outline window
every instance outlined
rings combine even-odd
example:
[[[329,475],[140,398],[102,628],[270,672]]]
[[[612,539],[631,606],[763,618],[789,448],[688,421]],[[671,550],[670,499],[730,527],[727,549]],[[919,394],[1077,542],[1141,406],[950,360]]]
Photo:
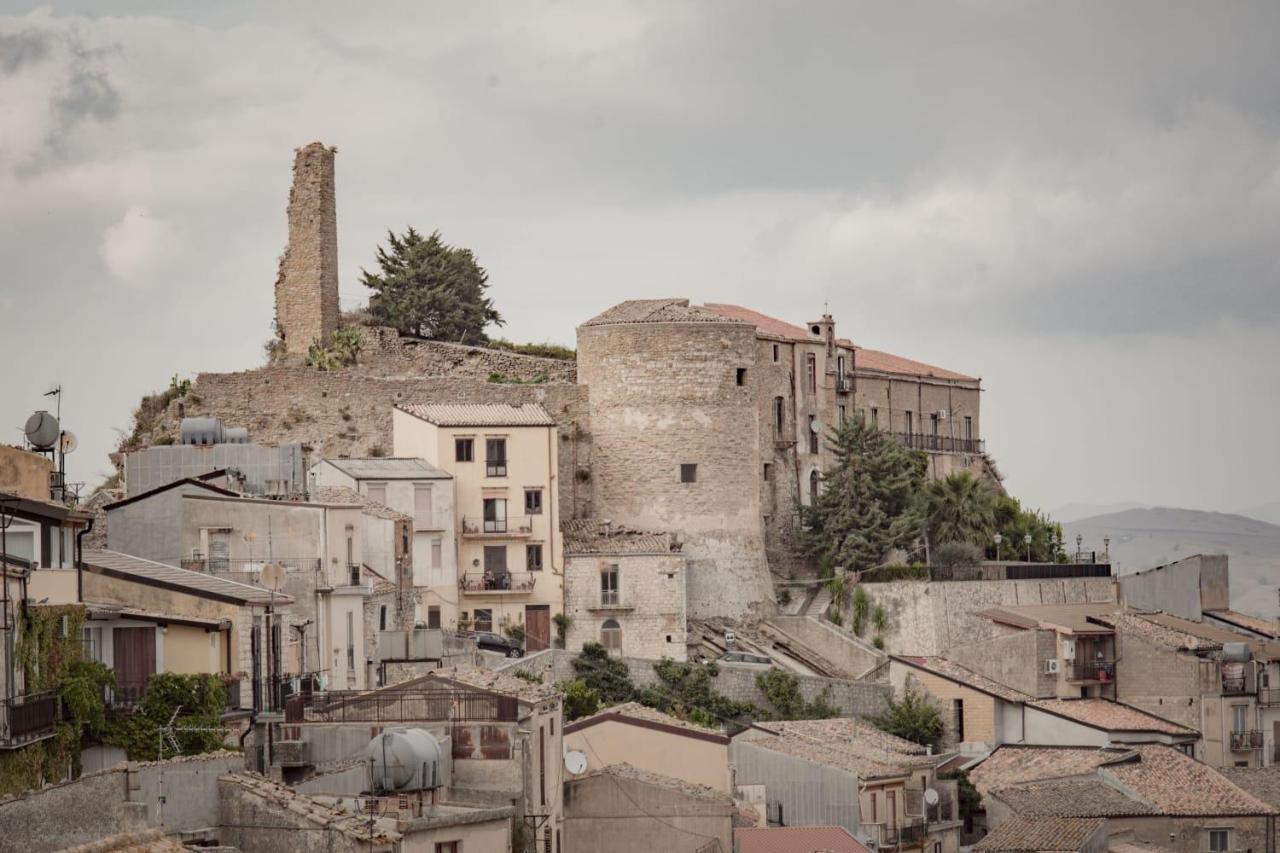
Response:
[[[540,804],[546,807],[546,731],[544,727],[539,726],[538,734],[539,764]]]
[[[1248,719],[1248,705],[1233,705],[1232,710],[1233,732],[1243,732],[1249,730]]]
[[[387,495],[387,483],[367,483],[366,492],[366,497],[371,502],[386,505]]]
[[[414,485],[414,516],[416,529],[431,529],[434,514],[433,509],[433,488],[429,485]]]
[[[600,577],[601,585],[601,606],[617,605],[619,601],[619,568],[617,564],[611,564],[602,569]]]
[[[616,620],[612,619],[606,619],[602,625],[601,630],[601,645],[611,651],[621,651],[622,646],[621,641],[622,635],[620,623]]]
[[[461,853],[461,841],[449,841],[447,842],[436,842],[434,849],[435,853]]]
[[[506,438],[486,438],[486,475],[490,477],[505,477],[507,473]]]
[[[931,435],[936,438],[939,433],[939,417],[938,413],[931,413],[930,418]]]
[[[962,743],[965,741],[964,718],[964,708],[963,699],[952,699],[953,728],[956,734],[956,743]]]
[[[785,402],[783,397],[779,396],[774,399],[774,410],[775,430],[778,435],[782,434],[784,430],[786,421],[785,412]]]
[[[430,552],[431,568],[438,569],[443,568],[443,541],[440,537],[436,537],[431,540],[430,547]]]
[[[474,458],[474,438],[466,437],[468,438],[455,438],[455,461],[460,462],[472,462]]]
[[[771,463],[763,463],[763,467],[762,476],[763,480],[768,481],[771,479]]]
[[[747,373],[747,368],[736,368],[736,385],[744,387]]]
[[[838,406],[839,423],[842,424],[846,421],[847,417],[847,407],[842,404]]]
[[[778,344],[772,344],[772,358],[773,362],[777,363],[780,359],[780,348]]]
[[[505,574],[507,570],[507,549],[505,545],[497,546],[484,546],[484,569],[486,573],[501,574]]]
[[[543,546],[540,544],[530,544],[526,546],[526,563],[528,571],[539,571],[543,570]]]
[[[911,435],[913,432],[913,413],[909,410],[904,411],[904,431],[907,435]]]
[[[353,563],[348,566],[350,586],[359,586],[361,579],[360,575],[361,571],[360,565]]]
[[[870,792],[871,818],[871,823],[878,823],[878,811],[877,796],[876,792]]]
[[[896,808],[897,792],[893,790],[886,791],[886,821],[889,828],[894,829],[897,825],[897,817]]]
[[[429,606],[427,614],[427,627],[433,629],[439,629],[441,626],[441,608],[438,606]]]
[[[387,609],[386,605],[380,605],[379,622],[379,630],[385,631],[387,628]]]
[[[687,484],[696,482],[697,478],[697,465],[694,463],[684,463],[680,465],[680,482]]]
[[[474,627],[476,631],[485,632],[491,632],[493,628],[492,613],[492,609],[478,609],[474,610]]]
[[[806,356],[807,386],[810,393],[816,393],[817,381],[816,355],[811,353]]]
[[[819,493],[819,488],[820,476],[817,470],[812,470],[809,479],[810,505],[816,503]]]
[[[1206,829],[1207,841],[1207,850],[1211,853],[1225,853],[1230,850],[1230,831],[1227,829]]]
[[[973,437],[972,420],[972,416],[964,416],[964,429],[965,439],[971,441]]]
[[[816,416],[811,414],[808,418],[809,444],[809,453],[814,454],[819,453],[819,428],[817,424]]]
[[[541,489],[524,489],[525,513],[531,515],[542,514],[543,510],[543,494]]]
[[[483,502],[483,529],[485,533],[501,533],[507,531],[507,500],[500,498],[485,498]]]
[[[871,422],[873,426],[878,426],[878,408],[872,407],[870,411],[871,413]]]
[[[354,673],[354,663],[355,659],[354,648],[354,634],[353,611],[347,611],[346,616],[347,659],[347,670]]]
[[[842,354],[837,357],[837,375],[838,379],[842,379],[846,376],[845,365],[845,356]]]

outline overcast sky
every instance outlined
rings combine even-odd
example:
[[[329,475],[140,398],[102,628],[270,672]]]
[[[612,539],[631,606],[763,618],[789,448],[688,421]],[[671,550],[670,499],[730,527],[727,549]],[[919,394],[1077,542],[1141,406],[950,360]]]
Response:
[[[512,339],[573,343],[575,325],[622,298],[678,296],[740,303],[801,323],[830,307],[841,333],[860,343],[984,377],[983,432],[1011,491],[1033,506],[1128,501],[1230,511],[1277,499],[1280,456],[1280,4],[985,2],[567,2],[349,3],[67,2],[36,8],[0,0],[0,334],[9,363],[0,397],[0,440],[12,441],[53,382],[64,385],[64,423],[81,438],[70,474],[92,483],[110,470],[106,457],[140,396],[179,376],[256,367],[268,335],[294,147],[316,139],[335,145],[343,307],[363,301],[358,275],[388,228],[434,230],[478,253]]]

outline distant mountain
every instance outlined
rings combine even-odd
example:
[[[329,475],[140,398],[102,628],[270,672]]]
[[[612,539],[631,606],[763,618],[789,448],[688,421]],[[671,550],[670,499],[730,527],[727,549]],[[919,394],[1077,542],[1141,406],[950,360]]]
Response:
[[[1053,520],[1064,524],[1095,516],[1117,513],[1132,509],[1143,508],[1144,505],[1134,502],[1122,502],[1109,504],[1070,503],[1049,512],[1049,516]]]
[[[1280,525],[1280,501],[1277,501],[1241,510],[1238,514],[1266,522],[1271,524]]]
[[[1082,536],[1082,549],[1102,552],[1104,537],[1110,537],[1110,553],[1116,575],[1125,574],[1165,564],[1198,553],[1224,553],[1229,556],[1233,607],[1247,613],[1272,618],[1280,616],[1280,606],[1277,602],[1277,588],[1280,584],[1280,526],[1242,515],[1158,507],[1132,509],[1083,518],[1063,525],[1068,550],[1074,550],[1077,535]]]

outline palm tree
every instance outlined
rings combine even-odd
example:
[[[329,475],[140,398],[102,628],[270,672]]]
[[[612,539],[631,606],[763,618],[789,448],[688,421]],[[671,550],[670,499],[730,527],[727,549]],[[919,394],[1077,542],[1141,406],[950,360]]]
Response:
[[[958,472],[943,479],[930,482],[923,491],[921,509],[927,541],[934,545],[952,542],[966,542],[985,547],[995,528],[996,495],[989,485],[966,472]]]

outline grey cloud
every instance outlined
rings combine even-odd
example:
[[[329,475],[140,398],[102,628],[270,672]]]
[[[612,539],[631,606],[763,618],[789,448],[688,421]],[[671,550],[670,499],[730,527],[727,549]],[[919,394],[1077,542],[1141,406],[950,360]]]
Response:
[[[47,33],[38,31],[25,31],[13,33],[0,33],[0,73],[10,74],[29,64],[41,61],[50,53],[50,38]]]
[[[56,99],[55,106],[63,128],[67,129],[84,120],[110,121],[119,114],[121,97],[104,71],[85,67],[73,68],[63,92]]]

